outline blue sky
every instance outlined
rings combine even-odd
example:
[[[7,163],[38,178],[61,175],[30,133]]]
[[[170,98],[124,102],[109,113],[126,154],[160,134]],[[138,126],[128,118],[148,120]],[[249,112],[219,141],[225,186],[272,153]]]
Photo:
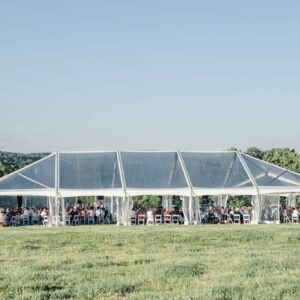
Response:
[[[1,0],[0,5],[0,150],[25,151],[140,149],[222,150],[233,146],[244,149],[251,145],[265,149],[286,146],[300,150],[300,1],[294,1],[142,1],[72,1],[25,1]]]

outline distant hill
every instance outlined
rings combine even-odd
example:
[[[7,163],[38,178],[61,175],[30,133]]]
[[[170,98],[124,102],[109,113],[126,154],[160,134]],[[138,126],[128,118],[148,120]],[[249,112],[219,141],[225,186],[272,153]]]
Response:
[[[51,153],[30,153],[26,154],[22,153],[6,152],[0,151],[0,177],[4,175],[8,174],[23,167],[32,163],[50,154]]]

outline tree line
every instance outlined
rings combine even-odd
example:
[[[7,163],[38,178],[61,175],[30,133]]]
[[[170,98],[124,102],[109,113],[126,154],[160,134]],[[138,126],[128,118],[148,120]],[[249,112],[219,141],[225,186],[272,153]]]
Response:
[[[295,152],[295,149],[285,148],[276,148],[269,150],[260,150],[259,148],[255,147],[251,147],[247,149],[243,152],[251,156],[265,161],[276,165],[287,169],[291,171],[294,171],[300,173],[300,153]],[[231,148],[232,151],[232,149],[237,150],[236,148]]]
[[[20,153],[8,152],[0,151],[0,177],[1,177],[15,171],[28,165],[48,155],[50,154],[48,153],[27,153],[29,154]]]
[[[248,147],[245,151],[239,150],[251,156],[268,162],[287,169],[293,171],[300,173],[300,153],[296,152],[295,149],[285,148],[274,148],[270,150],[262,150],[256,147]],[[29,154],[9,152],[0,151],[0,177],[10,173],[34,162],[50,154],[48,153],[27,153]],[[238,149],[234,147],[227,150],[233,150],[238,151]]]

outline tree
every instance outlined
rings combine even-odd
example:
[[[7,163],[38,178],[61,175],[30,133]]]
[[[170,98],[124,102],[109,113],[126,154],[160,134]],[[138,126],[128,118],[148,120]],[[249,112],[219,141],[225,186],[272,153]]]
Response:
[[[266,151],[263,157],[263,160],[287,169],[292,170],[290,171],[300,172],[300,156],[294,149],[286,148],[277,148],[270,150]]]
[[[85,206],[89,206],[94,203],[95,203],[95,197],[93,196],[83,196],[78,198],[78,202],[79,202],[85,205]]]
[[[231,147],[226,150],[228,151],[239,151],[238,148],[234,147]]]
[[[263,159],[264,155],[264,152],[256,147],[249,147],[251,148],[247,148],[245,152],[247,154],[255,158],[262,159]]]
[[[0,169],[0,177],[1,175],[1,171],[3,175],[8,174],[12,172],[30,164],[50,154],[48,153],[28,153],[30,154],[16,153],[6,152],[0,151],[0,161],[4,168],[4,173],[2,167],[2,171]]]
[[[251,205],[251,197],[247,196],[230,196],[228,199],[227,206],[230,207],[244,207],[242,206],[250,207]]]
[[[5,169],[5,168],[1,162],[0,163],[0,177],[4,176],[6,174]]]
[[[137,204],[143,209],[150,208],[154,208],[159,206],[161,202],[161,198],[159,196],[151,195],[144,195],[146,196],[141,196],[133,197],[133,202]]]

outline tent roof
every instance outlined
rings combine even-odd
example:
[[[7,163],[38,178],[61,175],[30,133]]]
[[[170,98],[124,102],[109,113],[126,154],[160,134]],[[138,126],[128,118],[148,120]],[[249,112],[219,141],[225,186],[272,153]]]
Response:
[[[57,152],[0,179],[0,195],[36,195],[51,196],[60,195],[64,197],[90,195],[121,196],[125,193],[132,196],[147,194],[165,195],[170,194],[188,196],[192,193],[199,196],[224,194],[239,195],[254,195],[258,193],[300,193],[300,174],[282,168],[236,151],[216,151],[212,152],[202,151],[101,151],[92,151],[88,152]]]

